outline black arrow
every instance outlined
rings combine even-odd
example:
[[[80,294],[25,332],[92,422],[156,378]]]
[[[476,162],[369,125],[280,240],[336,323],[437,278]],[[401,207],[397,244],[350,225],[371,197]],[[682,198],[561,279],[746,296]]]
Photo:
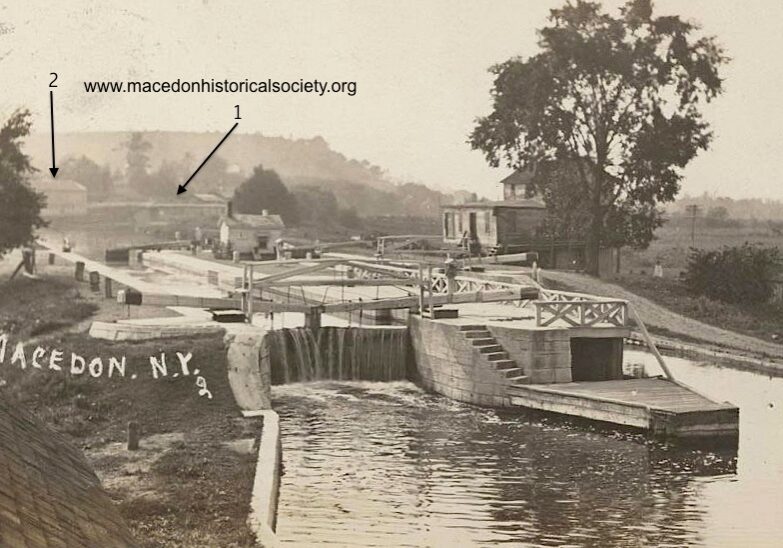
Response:
[[[56,166],[55,153],[55,144],[54,121],[53,91],[50,90],[50,106],[51,128],[51,135],[52,157],[52,167],[48,169],[51,173],[53,178],[55,178],[59,170]]]
[[[213,155],[231,134],[239,124],[236,122],[224,137],[220,141],[194,172],[188,179],[185,183],[178,186],[177,195],[179,195],[187,191],[186,187],[190,182]]]

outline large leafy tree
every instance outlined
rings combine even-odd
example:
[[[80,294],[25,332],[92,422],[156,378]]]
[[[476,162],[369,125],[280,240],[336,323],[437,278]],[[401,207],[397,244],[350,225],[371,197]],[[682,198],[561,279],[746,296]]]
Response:
[[[493,112],[479,120],[469,139],[473,148],[483,151],[491,166],[505,164],[513,168],[532,167],[552,161],[570,164],[573,176],[569,186],[548,176],[535,177],[530,191],[553,195],[561,203],[569,203],[576,195],[585,223],[587,270],[597,275],[599,248],[604,243],[646,247],[663,218],[657,204],[675,199],[684,166],[709,144],[712,134],[699,109],[723,90],[719,69],[728,59],[713,37],[700,35],[698,26],[674,16],[653,16],[652,0],[632,0],[626,3],[617,17],[605,12],[599,3],[577,0],[550,12],[549,25],[539,30],[539,53],[529,58],[513,58],[494,67]]]
[[[21,145],[22,139],[29,135],[31,124],[29,110],[16,110],[0,129],[0,256],[15,248],[32,242],[35,238],[35,229],[47,225],[40,217],[41,210],[45,205],[45,196],[34,191],[27,183],[29,176],[36,170],[31,166],[29,157],[22,152]]]
[[[297,224],[299,219],[296,198],[288,190],[274,170],[266,170],[260,165],[254,168],[253,174],[238,187],[234,194],[233,202],[235,209],[238,213],[259,214],[265,209],[274,214],[279,214],[286,224]]]

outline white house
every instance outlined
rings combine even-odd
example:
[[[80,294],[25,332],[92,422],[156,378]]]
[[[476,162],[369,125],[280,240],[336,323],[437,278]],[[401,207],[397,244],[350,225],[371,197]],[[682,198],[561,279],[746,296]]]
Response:
[[[276,214],[269,214],[265,209],[261,215],[241,214],[233,214],[231,202],[229,202],[226,214],[220,218],[218,225],[221,247],[244,254],[251,253],[255,256],[273,252],[276,240],[282,237],[285,226],[280,216]]]

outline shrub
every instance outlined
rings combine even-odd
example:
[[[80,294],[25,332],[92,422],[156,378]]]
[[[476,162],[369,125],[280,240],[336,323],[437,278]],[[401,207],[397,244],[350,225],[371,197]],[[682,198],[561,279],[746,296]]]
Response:
[[[745,243],[741,246],[725,247],[719,250],[690,249],[684,280],[689,292],[730,303],[749,304],[763,303],[769,300],[773,292],[772,279],[776,271],[780,268],[781,254],[777,247],[769,247]]]

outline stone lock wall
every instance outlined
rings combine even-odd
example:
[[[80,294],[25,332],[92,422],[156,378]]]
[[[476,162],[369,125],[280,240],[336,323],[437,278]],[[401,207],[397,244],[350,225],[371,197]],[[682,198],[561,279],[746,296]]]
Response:
[[[239,407],[244,411],[253,411],[271,409],[271,376],[269,360],[262,359],[266,352],[263,348],[264,331],[247,333],[229,334],[224,338],[227,348],[228,378],[235,399]]]
[[[490,324],[487,328],[512,359],[522,368],[532,384],[563,383],[572,381],[570,336],[567,329],[546,329],[526,330],[515,328],[508,328]]]
[[[489,364],[464,336],[458,326],[410,316],[410,330],[413,349],[415,370],[412,375],[424,388],[456,400],[483,406],[500,407],[511,406],[507,392],[508,383],[506,377]]]
[[[427,389],[457,400],[479,405],[497,407],[510,406],[508,387],[513,386],[503,372],[497,369],[475,348],[459,326],[410,316],[410,330],[414,358],[412,362],[415,368],[410,376]],[[567,329],[539,329],[529,330],[489,325],[485,327],[531,383],[542,384],[571,382],[571,347]]]

